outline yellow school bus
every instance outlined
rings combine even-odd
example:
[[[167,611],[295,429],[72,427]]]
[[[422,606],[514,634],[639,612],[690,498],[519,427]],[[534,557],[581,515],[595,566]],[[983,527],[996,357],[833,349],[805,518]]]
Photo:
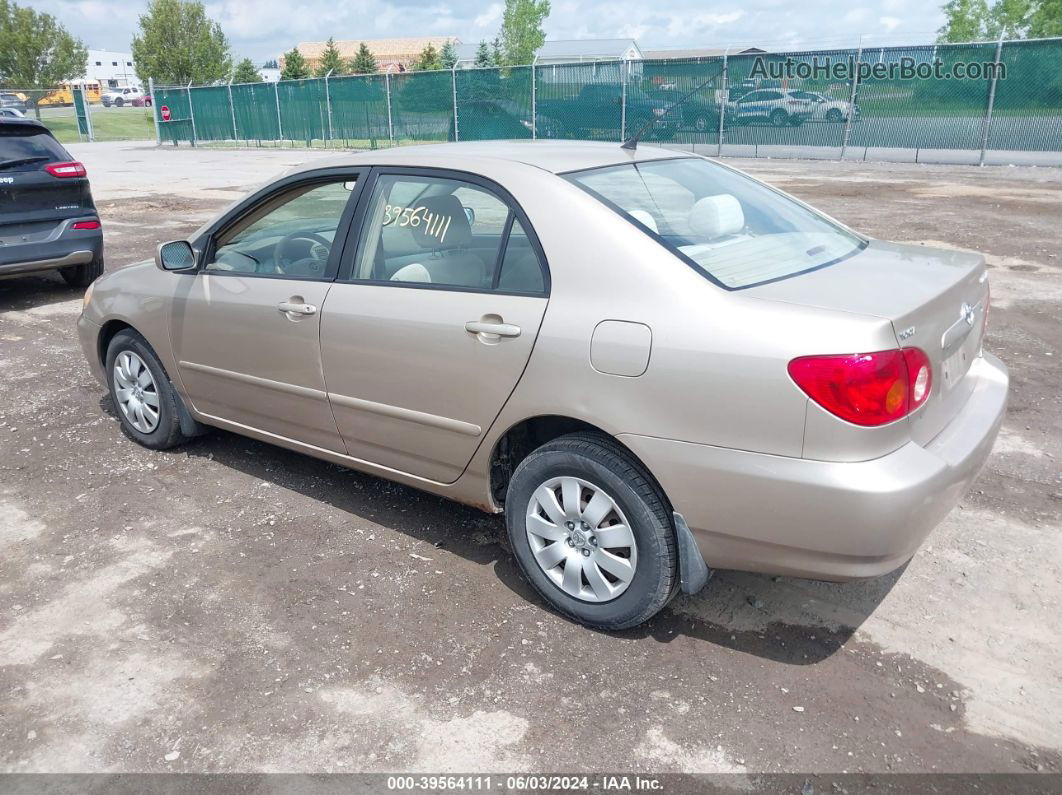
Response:
[[[101,90],[99,82],[86,82],[76,81],[62,86],[41,98],[38,103],[39,106],[68,106],[73,104],[73,90],[80,87],[84,87],[86,100],[91,103],[99,103],[101,98]]]

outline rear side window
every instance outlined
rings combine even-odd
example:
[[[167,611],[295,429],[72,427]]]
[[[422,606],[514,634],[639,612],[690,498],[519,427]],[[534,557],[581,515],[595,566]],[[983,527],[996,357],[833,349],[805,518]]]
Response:
[[[29,129],[25,127],[0,125],[0,171],[27,171],[40,170],[46,163],[68,161],[72,159],[59,143],[48,132]]]

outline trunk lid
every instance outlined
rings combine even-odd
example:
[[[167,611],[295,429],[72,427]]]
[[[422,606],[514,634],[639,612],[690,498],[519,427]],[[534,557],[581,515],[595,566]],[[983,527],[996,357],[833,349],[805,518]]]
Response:
[[[0,126],[0,235],[5,227],[10,234],[22,234],[24,229],[48,221],[55,222],[96,213],[87,178],[79,177],[58,178],[49,173],[45,168],[52,163],[74,160],[43,126],[30,123],[8,123]]]
[[[975,358],[980,355],[988,297],[987,272],[983,256],[974,253],[876,241],[872,241],[863,251],[835,265],[745,290],[746,294],[759,298],[885,318],[892,323],[898,347],[919,347],[931,359],[933,382],[929,400],[909,417],[912,439],[921,445],[930,442],[963,407],[974,385],[964,378]],[[839,339],[837,351],[808,351],[808,354],[851,353]]]

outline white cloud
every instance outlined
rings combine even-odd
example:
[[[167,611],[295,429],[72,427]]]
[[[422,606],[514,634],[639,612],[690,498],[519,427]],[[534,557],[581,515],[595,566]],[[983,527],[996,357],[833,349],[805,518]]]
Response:
[[[896,17],[888,16],[883,16],[879,18],[879,23],[884,29],[886,33],[891,33],[902,24],[902,20]]]

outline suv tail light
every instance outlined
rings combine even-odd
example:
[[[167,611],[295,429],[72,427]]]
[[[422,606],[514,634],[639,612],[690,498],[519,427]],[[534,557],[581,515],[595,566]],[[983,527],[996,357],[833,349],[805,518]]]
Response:
[[[97,220],[90,220],[88,221],[80,221],[73,223],[70,227],[71,230],[96,230],[101,228],[101,223]]]
[[[870,427],[883,425],[903,418],[926,402],[932,389],[932,367],[926,354],[919,348],[907,348],[871,353],[799,357],[788,364],[788,371],[794,382],[818,404],[840,418],[857,425]]]
[[[83,177],[87,176],[87,172],[83,164],[79,162],[71,161],[69,162],[62,162],[50,163],[45,166],[45,170],[53,176],[59,178],[70,178]]]

